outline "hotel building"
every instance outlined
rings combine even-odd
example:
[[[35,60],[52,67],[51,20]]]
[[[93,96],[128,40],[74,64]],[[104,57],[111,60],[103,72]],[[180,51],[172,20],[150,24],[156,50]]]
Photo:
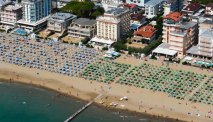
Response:
[[[91,38],[95,36],[96,34],[96,21],[94,20],[89,19],[85,18],[79,18],[75,20],[70,24],[70,25],[68,29],[68,36],[80,38],[84,38],[86,37]]]
[[[198,51],[198,53],[199,55],[210,58],[213,58],[213,30],[211,29],[205,31],[199,35]]]
[[[130,28],[130,21],[131,17],[130,16],[130,12],[128,9],[118,8],[114,8],[105,12],[103,16],[101,16],[96,19],[97,23],[97,36],[90,41],[93,42],[94,42],[110,45],[115,42],[119,40],[121,35],[126,33],[129,32]]]
[[[69,13],[63,13],[57,12],[59,13],[56,13],[50,16],[48,20],[48,29],[49,31],[53,31],[58,33],[62,33],[62,34],[69,29],[68,28],[68,27],[72,21],[73,20],[77,18],[77,16],[75,15],[73,15]]]
[[[167,57],[171,57],[173,58],[177,56],[177,57],[182,58],[186,54],[188,49],[192,47],[193,45],[197,44],[198,38],[198,23],[194,22],[183,22],[183,16],[178,12],[172,12],[164,17],[163,28],[163,37],[162,35],[163,40],[162,41],[163,43],[156,48],[156,49],[152,51],[153,54],[158,55],[163,55]]]
[[[192,45],[197,44],[198,40],[198,24],[194,22],[183,22],[182,20],[182,16],[180,13],[176,12],[172,12],[164,17],[163,30],[163,43],[167,43],[169,45],[169,49],[172,50],[174,50],[178,52],[178,56],[181,57],[182,57],[186,54],[186,50],[188,50]]]
[[[48,17],[51,12],[52,8],[52,0],[22,0],[21,5],[22,3],[23,9],[22,7],[23,15],[22,20],[18,21],[19,26],[26,29],[30,31],[36,31],[40,29],[46,25],[47,25],[47,21]]]
[[[0,6],[0,23],[1,29],[7,30],[11,28],[11,29],[14,28],[18,20],[20,20],[22,17],[22,7],[18,4],[12,2],[8,2]]]
[[[213,59],[213,27],[212,29],[213,25],[213,21],[211,20],[207,20],[199,24],[200,28],[199,26],[199,40],[198,45],[191,47],[188,51],[187,49],[187,54],[191,56],[200,58],[209,59]]]

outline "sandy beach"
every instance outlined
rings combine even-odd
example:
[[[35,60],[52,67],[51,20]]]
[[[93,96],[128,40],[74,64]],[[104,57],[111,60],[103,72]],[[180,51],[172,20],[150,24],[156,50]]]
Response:
[[[99,94],[104,94],[100,99],[96,100],[97,103],[104,102],[103,105],[108,106],[112,102],[118,103],[118,106],[115,108],[123,109],[127,109],[131,111],[141,112],[157,116],[160,116],[172,118],[180,120],[198,122],[212,122],[213,118],[207,117],[209,111],[213,111],[213,106],[199,103],[193,103],[189,101],[184,100],[180,100],[170,97],[166,94],[161,92],[154,92],[149,90],[128,86],[113,83],[111,84],[107,84],[99,82],[91,81],[76,77],[72,77],[59,74],[55,73],[32,68],[28,68],[6,63],[0,62],[0,79],[4,79],[10,82],[14,82],[13,81],[47,88],[55,90],[61,93],[67,94],[71,96],[77,97],[84,100],[90,100],[94,98]],[[118,101],[123,96],[128,96],[128,101]]]

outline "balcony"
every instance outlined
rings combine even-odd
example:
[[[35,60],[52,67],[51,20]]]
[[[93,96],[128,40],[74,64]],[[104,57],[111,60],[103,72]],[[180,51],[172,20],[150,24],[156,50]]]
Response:
[[[184,37],[186,33],[175,31],[170,31],[170,35],[174,36],[183,37]]]
[[[172,36],[170,36],[170,41],[175,42],[183,43],[183,38]]]
[[[213,52],[212,49],[208,48],[205,48],[199,47],[199,50],[203,52],[208,52],[209,53]]]
[[[170,41],[169,45],[174,46],[183,47],[183,43],[178,43]]]
[[[209,44],[203,43],[199,43],[199,47],[209,48],[213,48],[213,46],[212,46]]]
[[[200,43],[204,43],[210,45],[213,43],[209,40],[204,40],[200,38]]]
[[[171,46],[170,44],[169,49],[179,51],[179,52],[183,51],[183,48],[175,46]]]
[[[213,56],[213,52],[207,52],[199,50],[198,53],[201,55],[212,57]]]

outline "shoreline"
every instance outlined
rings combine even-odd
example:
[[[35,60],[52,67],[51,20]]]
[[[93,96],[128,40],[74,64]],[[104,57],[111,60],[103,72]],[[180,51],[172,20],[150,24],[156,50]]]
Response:
[[[154,92],[144,89],[134,88],[136,87],[125,86],[118,84],[106,84],[94,81],[89,81],[81,78],[75,77],[71,77],[59,74],[36,69],[18,66],[12,64],[4,63],[0,63],[0,79],[6,80],[10,82],[15,82],[33,85],[44,88],[53,90],[58,92],[64,94],[86,101],[88,101],[94,98],[101,92],[104,92],[104,98],[102,99],[105,103],[101,106],[109,107],[108,106],[110,102],[117,102],[120,104],[124,104],[126,108],[115,107],[122,110],[127,110],[152,116],[159,116],[165,118],[170,118],[176,120],[176,119],[184,121],[203,122],[208,122],[213,121],[212,118],[210,119],[202,117],[192,116],[183,113],[188,110],[181,111],[177,108],[191,108],[190,105],[202,106],[203,109],[209,108],[211,110],[213,110],[213,106],[206,105],[199,103],[189,103],[189,101],[181,100],[176,100],[178,99],[168,97],[166,94],[158,92]],[[129,101],[119,101],[119,98],[127,94]],[[177,104],[180,102],[188,102],[188,106]],[[142,103],[138,103],[140,100],[138,96],[142,94],[144,94],[141,96],[143,100]],[[165,104],[164,109],[159,107],[162,103]],[[172,106],[177,106],[174,111],[170,107]],[[95,102],[99,105],[100,99]],[[159,104],[158,101],[160,97],[161,102]],[[131,96],[134,94],[136,96]],[[199,111],[204,111],[204,109]],[[54,77],[51,76],[54,75]]]
[[[145,113],[141,113],[139,112],[126,109],[121,109],[117,108],[109,107],[99,104],[96,102],[94,102],[93,105],[100,107],[107,110],[108,111],[112,111],[117,110],[115,111],[120,113],[120,112],[124,113],[123,112],[125,113],[136,114],[136,116],[138,116],[142,115],[147,117],[151,117],[155,119],[165,119],[170,122],[169,120],[173,121],[172,122],[176,121],[178,122],[182,122],[182,120],[172,118],[168,118],[166,117],[153,115]],[[7,79],[1,79],[0,77],[0,83],[3,82],[1,83],[16,84],[27,85],[27,86],[31,85],[32,87],[44,89],[48,91],[53,91],[57,93],[57,95],[62,96],[69,97],[73,99],[82,101],[86,103],[87,101],[88,103],[88,100],[84,100],[81,98],[74,96],[63,93],[60,92],[54,89],[51,89],[47,87],[35,85],[34,84],[30,84],[22,82],[16,81],[11,81]]]

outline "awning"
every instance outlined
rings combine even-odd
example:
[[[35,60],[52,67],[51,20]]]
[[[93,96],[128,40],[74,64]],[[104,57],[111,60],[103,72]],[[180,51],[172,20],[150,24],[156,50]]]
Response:
[[[178,52],[174,50],[168,49],[166,45],[164,44],[166,43],[162,43],[162,44],[157,47],[157,48],[152,51],[152,53],[162,54],[171,56],[175,56]]]
[[[109,40],[102,38],[95,37],[91,39],[90,42],[95,42],[109,45],[113,44],[115,41]]]

